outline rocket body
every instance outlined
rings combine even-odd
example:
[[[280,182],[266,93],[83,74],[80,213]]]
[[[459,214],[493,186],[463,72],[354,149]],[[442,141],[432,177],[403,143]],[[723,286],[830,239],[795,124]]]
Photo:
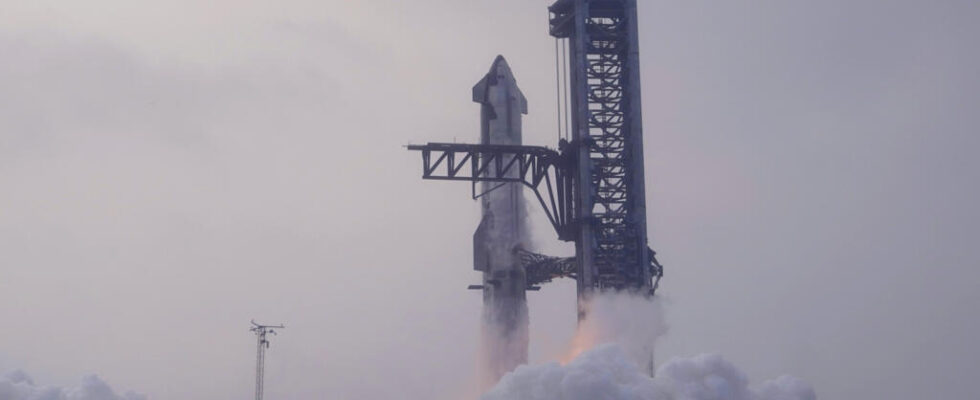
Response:
[[[526,300],[527,276],[514,249],[528,241],[526,215],[521,183],[482,182],[479,192],[482,217],[474,236],[474,268],[483,273],[484,320],[483,335],[483,353],[486,383],[493,384],[504,374],[527,362],[528,340],[528,313]],[[487,74],[473,89],[473,100],[481,104],[481,144],[522,145],[521,116],[527,112],[527,101],[517,86],[509,66],[502,56],[498,56]]]

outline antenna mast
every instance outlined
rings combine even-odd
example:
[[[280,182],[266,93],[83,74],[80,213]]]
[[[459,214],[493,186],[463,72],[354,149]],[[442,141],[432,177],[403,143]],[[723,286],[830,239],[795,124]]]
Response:
[[[267,339],[267,334],[276,334],[275,329],[284,329],[284,324],[276,325],[261,325],[252,320],[251,323],[253,327],[249,329],[257,335],[257,350],[256,375],[255,400],[262,400],[264,387],[264,365],[265,351],[269,346],[269,342]]]

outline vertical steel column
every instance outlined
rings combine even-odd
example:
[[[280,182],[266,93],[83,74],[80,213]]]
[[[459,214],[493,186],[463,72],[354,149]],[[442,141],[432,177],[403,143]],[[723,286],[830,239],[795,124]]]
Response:
[[[586,31],[586,20],[588,16],[587,0],[573,0],[573,15],[574,33],[569,38],[570,90],[573,113],[572,120],[573,141],[578,144],[576,162],[578,172],[574,176],[576,194],[575,209],[575,222],[579,228],[576,243],[577,277],[577,287],[579,302],[579,316],[583,317],[582,301],[588,297],[596,285],[595,256],[596,245],[592,226],[593,222],[594,192],[591,155],[589,147],[586,143],[590,140],[589,131],[588,79],[586,75],[586,58],[589,35]]]
[[[266,332],[264,329],[257,333],[257,345],[256,368],[255,400],[263,400],[264,384],[264,356],[267,345],[266,336]]]
[[[646,250],[648,246],[648,235],[646,223],[646,208],[642,114],[640,70],[639,63],[638,28],[637,5],[636,0],[625,0],[625,12],[628,46],[628,51],[625,66],[626,85],[625,86],[626,114],[629,132],[627,139],[627,145],[630,151],[631,162],[628,176],[630,180],[628,187],[630,191],[628,197],[631,202],[630,222],[636,227],[639,252],[639,265],[643,273],[643,281],[645,285],[650,285],[652,270],[646,267],[651,264],[650,255]]]

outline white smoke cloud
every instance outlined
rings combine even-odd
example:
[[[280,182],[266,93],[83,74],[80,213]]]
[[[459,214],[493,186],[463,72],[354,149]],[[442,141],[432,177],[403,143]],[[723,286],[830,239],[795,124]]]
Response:
[[[765,382],[757,388],[750,387],[749,380],[743,372],[719,355],[704,354],[688,358],[673,358],[658,368],[652,378],[650,374],[652,355],[656,339],[666,333],[667,327],[663,320],[659,302],[621,293],[605,293],[597,296],[586,305],[587,317],[582,323],[572,344],[567,363],[553,362],[532,366],[525,365],[504,376],[497,385],[483,396],[481,400],[816,400],[816,395],[811,386],[804,381],[787,375]]]
[[[130,392],[119,395],[104,381],[95,375],[85,376],[77,386],[64,387],[48,386],[37,386],[29,375],[22,371],[16,370],[0,376],[0,400],[146,400],[145,396]]]
[[[603,343],[616,343],[639,365],[646,365],[652,362],[655,341],[669,330],[664,319],[661,302],[622,292],[605,292],[593,298],[583,306],[587,316],[579,325],[570,350],[562,359],[566,362],[585,351]]]
[[[792,376],[784,375],[774,380],[764,382],[758,390],[749,389],[749,379],[737,367],[715,354],[703,354],[690,358],[673,358],[657,370],[656,377],[652,379],[666,393],[666,397],[658,397],[663,399],[718,400],[816,400],[816,394],[808,383]]]

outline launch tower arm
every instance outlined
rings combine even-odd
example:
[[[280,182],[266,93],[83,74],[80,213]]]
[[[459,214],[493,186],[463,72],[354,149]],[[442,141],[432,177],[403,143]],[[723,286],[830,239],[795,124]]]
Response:
[[[468,181],[473,182],[509,182],[520,183],[530,188],[543,208],[547,217],[562,240],[575,240],[570,227],[572,212],[572,180],[568,165],[567,157],[555,150],[538,146],[497,145],[445,143],[429,143],[424,145],[409,145],[407,149],[421,152],[423,164],[423,179]]]
[[[527,283],[529,288],[535,287],[540,284],[549,282],[554,279],[566,277],[576,279],[576,257],[557,257],[536,253],[517,247],[515,251],[526,271]],[[663,275],[663,267],[656,259],[654,251],[648,247],[650,263],[648,267],[653,280],[650,294],[654,293]]]
[[[527,284],[529,288],[534,287],[542,283],[546,283],[557,278],[567,277],[575,279],[576,275],[576,265],[575,257],[559,257],[549,256],[525,250],[518,247],[515,251],[519,258],[526,272]]]

